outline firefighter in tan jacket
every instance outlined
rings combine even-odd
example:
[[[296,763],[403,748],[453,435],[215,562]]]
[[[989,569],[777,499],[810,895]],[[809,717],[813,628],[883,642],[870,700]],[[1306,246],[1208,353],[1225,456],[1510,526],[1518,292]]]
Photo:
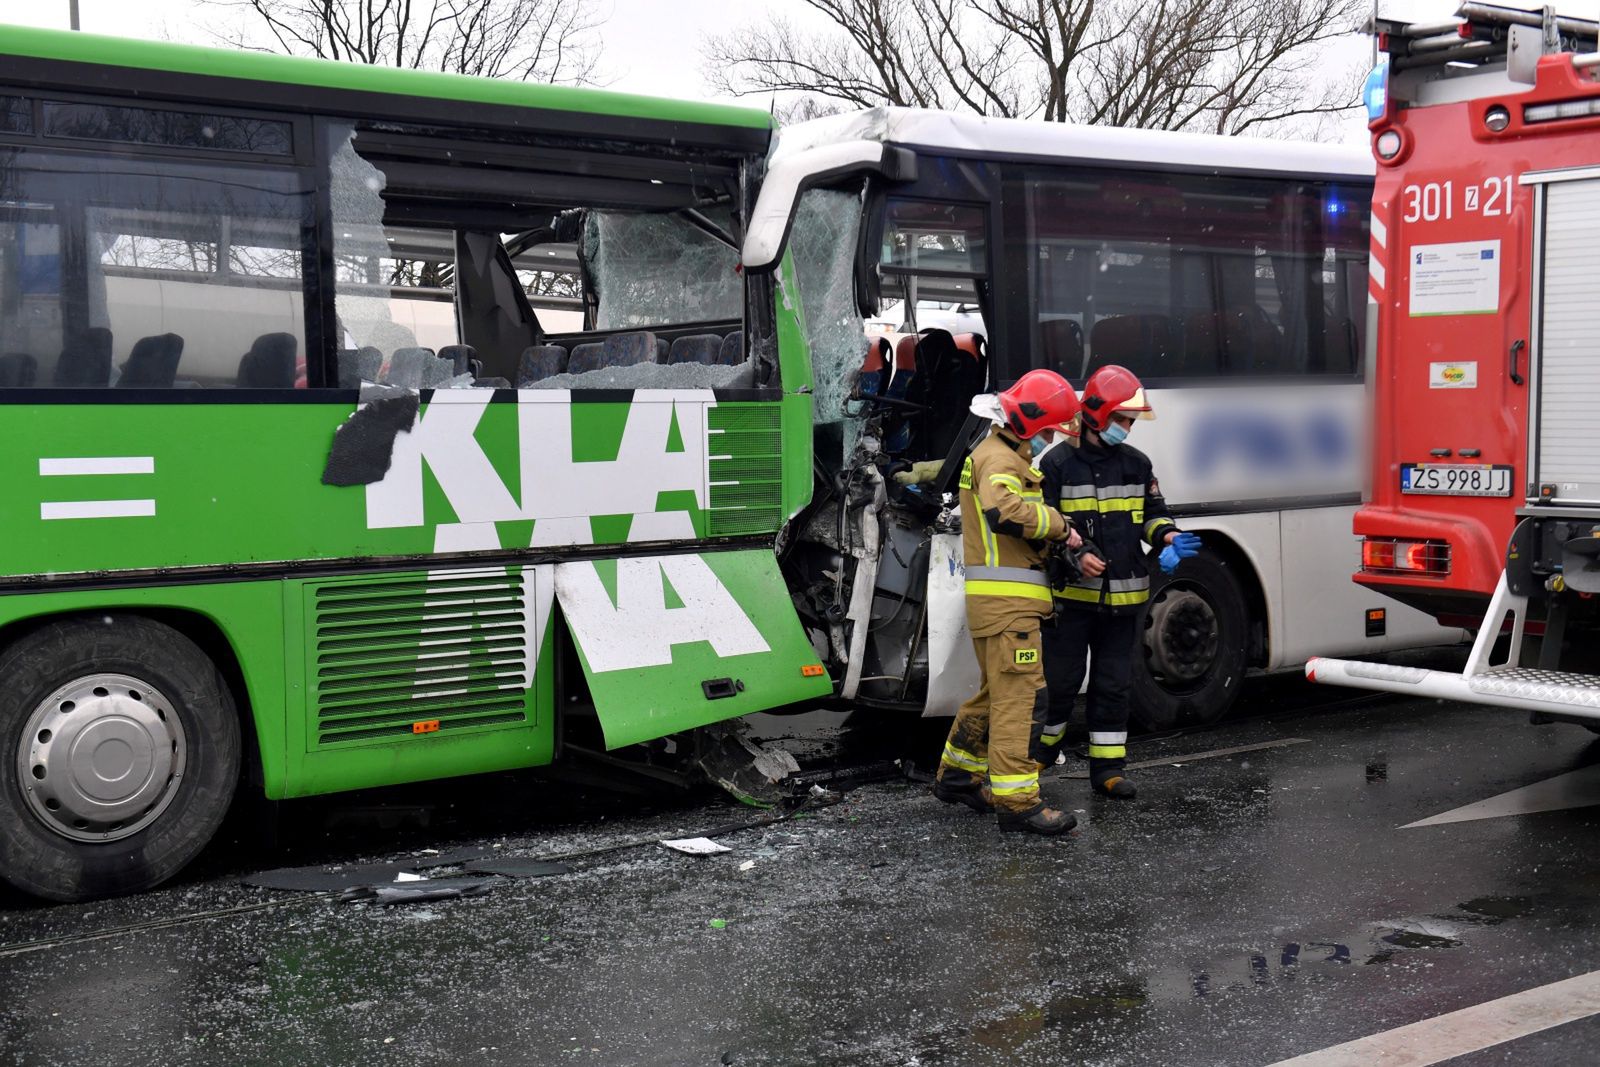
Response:
[[[1040,472],[1032,466],[1034,452],[1048,442],[1048,435],[1078,412],[1077,396],[1064,378],[1048,370],[1033,370],[999,395],[976,398],[973,411],[994,416],[994,427],[967,457],[960,485],[967,618],[980,668],[979,692],[959,710],[946,743],[934,789],[937,799],[997,813],[1000,829],[1054,835],[1070,830],[1077,822],[1071,814],[1046,808],[1040,799],[1038,777],[1041,766],[1033,757],[1048,714],[1040,626],[1052,611],[1052,596],[1044,565],[1047,541],[1071,540],[1071,528],[1062,514],[1043,500]]]

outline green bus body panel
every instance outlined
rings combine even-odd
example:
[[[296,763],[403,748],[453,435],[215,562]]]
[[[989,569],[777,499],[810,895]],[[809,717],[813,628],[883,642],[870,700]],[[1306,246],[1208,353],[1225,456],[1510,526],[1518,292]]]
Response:
[[[800,489],[782,475],[801,445],[809,456],[809,425],[784,418],[784,400],[717,403],[707,391],[638,391],[632,401],[567,403],[534,390],[521,393],[524,403],[492,403],[489,389],[436,393],[411,432],[396,436],[389,472],[377,486],[337,487],[320,482],[336,430],[353,413],[350,404],[126,403],[108,391],[105,403],[8,405],[0,435],[0,480],[11,489],[0,516],[0,576],[77,575],[319,560],[327,561],[537,548],[556,556],[569,547],[775,535]],[[145,473],[48,473],[44,461],[85,461],[118,459]],[[108,514],[131,504],[139,514]]]
[[[558,565],[556,592],[571,628],[608,748],[616,748],[738,716],[832,694],[831,678],[801,673],[819,660],[798,620],[773,553],[765,548]],[[702,686],[721,682],[725,696],[713,697]]]
[[[296,57],[6,25],[0,25],[0,55],[6,55],[251,81],[513,107],[614,115],[650,120],[770,130],[774,122],[768,112],[752,108],[648,97],[599,90]],[[261,103],[270,104],[270,93]]]

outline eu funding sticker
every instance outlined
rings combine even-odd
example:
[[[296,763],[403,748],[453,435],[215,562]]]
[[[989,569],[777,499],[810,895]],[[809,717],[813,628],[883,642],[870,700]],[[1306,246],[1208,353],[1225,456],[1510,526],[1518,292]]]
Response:
[[[1455,388],[1469,389],[1478,387],[1477,363],[1473,361],[1454,361],[1450,362],[1434,362],[1429,364],[1429,389]]]
[[[1500,240],[1411,246],[1409,253],[1410,281],[1410,317],[1492,314],[1498,310],[1500,281]]]

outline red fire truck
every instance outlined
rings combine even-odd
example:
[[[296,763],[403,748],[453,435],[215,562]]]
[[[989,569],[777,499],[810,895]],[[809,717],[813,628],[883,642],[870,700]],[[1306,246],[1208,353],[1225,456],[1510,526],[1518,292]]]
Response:
[[[1600,721],[1600,440],[1600,62],[1594,21],[1469,2],[1447,23],[1374,22],[1383,62],[1369,81],[1367,103],[1377,170],[1371,229],[1369,335],[1377,339],[1373,372],[1376,431],[1369,502],[1354,519],[1362,544],[1361,584],[1479,633],[1463,674],[1321,658],[1306,664],[1314,681],[1530,709],[1543,718]]]

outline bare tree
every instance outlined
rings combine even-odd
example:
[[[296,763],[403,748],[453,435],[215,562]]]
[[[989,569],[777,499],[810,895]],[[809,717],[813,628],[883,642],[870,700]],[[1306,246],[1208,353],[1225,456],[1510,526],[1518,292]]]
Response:
[[[594,82],[600,49],[595,33],[601,22],[592,6],[575,0],[208,0],[216,6],[244,10],[250,29],[226,39],[235,46],[352,62],[557,84],[586,84]]]
[[[822,17],[823,32],[810,32],[785,19],[712,37],[705,47],[706,77],[720,90],[737,95],[781,94],[789,114],[883,105],[937,107],[1000,116],[1213,133],[1275,132],[1302,121],[1347,111],[1358,104],[1359,74],[1326,70],[1322,46],[1353,32],[1367,7],[1360,0],[803,0]]]

